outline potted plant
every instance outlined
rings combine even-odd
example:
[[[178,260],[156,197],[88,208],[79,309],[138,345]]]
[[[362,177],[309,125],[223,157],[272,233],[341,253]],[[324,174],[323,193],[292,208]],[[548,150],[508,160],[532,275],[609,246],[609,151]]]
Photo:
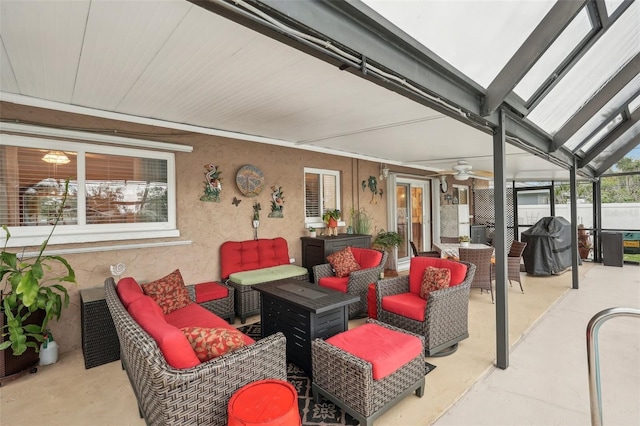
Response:
[[[381,249],[389,253],[388,261],[392,267],[388,268],[391,270],[395,270],[395,265],[394,256],[391,255],[392,250],[397,247],[405,241],[402,235],[396,232],[392,231],[388,231],[388,232],[383,229],[381,229],[371,244],[376,248]],[[385,274],[394,275],[389,273],[385,271]]]
[[[312,226],[308,228],[310,236],[310,237],[315,238],[316,236],[316,231],[315,227],[312,227]]]
[[[69,306],[69,295],[67,290],[61,283],[67,282],[75,283],[75,273],[67,260],[59,256],[43,255],[48,243],[63,214],[63,209],[68,197],[69,181],[66,180],[63,198],[50,233],[41,245],[38,254],[33,260],[20,257],[15,253],[7,251],[7,244],[11,236],[6,224],[1,226],[6,234],[5,244],[0,255],[0,282],[2,286],[0,293],[0,315],[1,323],[0,355],[18,357],[26,353],[36,354],[35,363],[26,368],[30,368],[37,363],[39,344],[43,342],[48,322],[53,318],[59,319],[63,309]],[[55,267],[62,268],[64,274],[53,276],[48,273]],[[19,371],[2,371],[4,376],[15,374]]]
[[[340,210],[336,208],[332,210],[328,210],[323,214],[322,219],[327,225],[329,229],[329,235],[337,235],[337,231],[338,221],[341,216]]]
[[[587,259],[592,248],[592,243],[591,245],[589,233],[585,228],[583,224],[578,224],[578,248],[579,254],[581,259]]]
[[[470,243],[470,237],[467,235],[463,235],[459,237],[459,242],[461,247],[468,247]]]
[[[367,235],[369,234],[372,220],[370,215],[364,208],[356,209],[352,208],[350,212],[351,219],[353,228],[356,234]]]

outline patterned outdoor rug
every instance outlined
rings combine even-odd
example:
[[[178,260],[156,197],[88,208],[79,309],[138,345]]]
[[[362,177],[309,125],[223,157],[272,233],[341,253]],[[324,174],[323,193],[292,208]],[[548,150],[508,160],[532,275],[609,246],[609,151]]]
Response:
[[[318,404],[314,402],[311,389],[311,381],[304,371],[292,363],[288,363],[287,368],[287,379],[296,389],[298,393],[298,402],[302,420],[302,425],[359,425],[349,414],[343,413],[341,409],[332,403],[325,400]],[[260,322],[240,327],[239,330],[256,340],[260,339],[261,335]],[[435,369],[435,365],[425,362],[427,374]]]

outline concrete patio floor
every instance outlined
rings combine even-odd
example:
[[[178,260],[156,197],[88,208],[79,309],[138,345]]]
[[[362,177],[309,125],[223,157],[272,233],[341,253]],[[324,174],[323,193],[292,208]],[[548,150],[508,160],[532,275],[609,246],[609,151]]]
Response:
[[[512,349],[509,369],[495,369],[495,308],[488,294],[473,289],[470,298],[470,338],[462,341],[457,352],[449,356],[426,358],[438,367],[427,376],[424,398],[410,395],[376,421],[376,425],[424,425],[527,424],[536,425],[559,424],[589,424],[589,399],[587,381],[585,330],[588,320],[600,310],[615,306],[640,307],[640,267],[629,265],[618,269],[586,263],[580,267],[580,290],[570,290],[571,273],[550,277],[534,277],[523,275],[524,294],[515,286],[509,288],[510,342]],[[41,423],[51,425],[143,425],[144,421],[139,418],[135,398],[125,373],[117,361],[85,371],[81,349],[61,355],[56,364],[39,368],[39,372],[8,383],[0,388],[0,423],[5,426]],[[640,424],[637,404],[640,386],[640,326],[634,318],[613,320],[602,328],[600,341],[605,423],[610,424]],[[350,327],[358,326],[363,320],[350,322]],[[257,315],[248,321],[258,321]]]

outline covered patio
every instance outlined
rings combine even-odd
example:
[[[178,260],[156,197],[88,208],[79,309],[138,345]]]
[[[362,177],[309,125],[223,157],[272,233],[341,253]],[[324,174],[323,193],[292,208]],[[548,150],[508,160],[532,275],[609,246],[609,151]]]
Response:
[[[590,263],[579,266],[577,228],[578,182],[588,182],[593,199],[594,261],[601,262],[601,181],[607,175],[638,177],[639,169],[622,172],[615,167],[622,158],[638,158],[640,135],[640,1],[445,2],[196,0],[157,2],[58,1],[44,2],[3,1],[0,5],[1,42],[0,148],[55,150],[83,153],[97,147],[111,155],[129,148],[175,158],[175,169],[169,168],[169,182],[175,185],[167,230],[133,238],[125,229],[115,238],[101,240],[92,233],[58,232],[51,248],[78,266],[78,288],[71,289],[72,307],[54,330],[65,352],[59,364],[23,384],[12,384],[11,395],[44,390],[56,407],[73,402],[42,383],[79,383],[85,404],[72,414],[79,425],[95,418],[106,424],[117,422],[106,411],[118,413],[117,423],[142,424],[124,374],[115,363],[84,372],[80,353],[79,290],[100,285],[112,265],[125,260],[131,273],[148,280],[164,275],[158,265],[184,268],[187,281],[199,282],[220,276],[216,254],[223,241],[254,238],[249,219],[250,199],[240,205],[231,175],[243,165],[257,163],[269,178],[269,185],[284,185],[288,192],[284,219],[262,222],[261,235],[282,236],[289,241],[293,262],[300,264],[300,238],[309,226],[302,182],[306,168],[336,170],[342,177],[343,208],[370,209],[376,228],[401,230],[398,185],[420,183],[430,204],[420,219],[420,250],[427,250],[442,235],[440,209],[454,192],[446,184],[492,190],[492,242],[496,251],[496,305],[474,292],[470,300],[471,336],[453,356],[436,361],[438,369],[429,374],[426,399],[404,401],[380,420],[380,424],[431,424],[491,367],[509,368],[509,352],[556,300],[587,282],[589,269],[606,267]],[[507,285],[505,257],[518,226],[509,222],[507,190],[530,182],[554,189],[554,183],[566,181],[574,248],[571,272],[549,278],[523,276],[525,295]],[[226,197],[220,205],[199,203],[203,163],[215,162],[224,172]],[[17,399],[2,391],[3,424],[20,424],[36,412],[24,412]],[[37,228],[12,230],[16,250],[34,249],[40,241]],[[380,197],[372,198],[359,185],[370,177],[379,177]],[[618,269],[624,282],[637,282],[637,267]],[[637,292],[620,292],[620,301],[638,305]],[[9,187],[10,175],[1,174],[0,186]],[[1,222],[12,213],[0,206]],[[628,231],[640,231],[638,223]]]
[[[513,424],[523,422],[540,425],[560,422],[564,424],[588,424],[590,415],[584,330],[588,319],[603,308],[640,304],[638,267],[613,268],[595,264],[586,264],[580,267],[580,291],[570,290],[570,273],[552,277],[522,277],[527,293],[522,295],[517,288],[510,288],[510,338],[514,365],[506,371],[495,368],[495,313],[486,293],[472,292],[470,299],[470,338],[463,342],[456,353],[448,357],[427,359],[437,367],[427,377],[424,398],[408,397],[378,420],[377,425],[424,425]],[[66,425],[144,425],[139,417],[135,398],[125,373],[117,361],[85,370],[80,349],[62,355],[57,364],[41,367],[39,373],[1,388],[2,423],[8,425],[27,424],[46,417],[48,425]],[[635,359],[640,347],[640,340],[634,318],[614,320],[602,330],[601,359],[603,391],[603,413],[606,424],[637,425],[640,417],[635,398],[640,390],[640,370]],[[37,397],[40,403],[35,407],[27,402]],[[357,326],[362,320],[350,322],[350,327]]]

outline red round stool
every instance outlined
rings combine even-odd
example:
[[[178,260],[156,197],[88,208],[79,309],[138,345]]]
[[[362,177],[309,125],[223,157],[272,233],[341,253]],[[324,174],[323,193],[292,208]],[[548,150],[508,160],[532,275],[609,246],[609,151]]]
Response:
[[[258,425],[281,426],[301,426],[301,421],[298,409],[298,397],[297,392],[291,384],[285,381],[274,379],[267,379],[250,383],[242,387],[231,397],[228,407],[228,426],[247,426]]]

